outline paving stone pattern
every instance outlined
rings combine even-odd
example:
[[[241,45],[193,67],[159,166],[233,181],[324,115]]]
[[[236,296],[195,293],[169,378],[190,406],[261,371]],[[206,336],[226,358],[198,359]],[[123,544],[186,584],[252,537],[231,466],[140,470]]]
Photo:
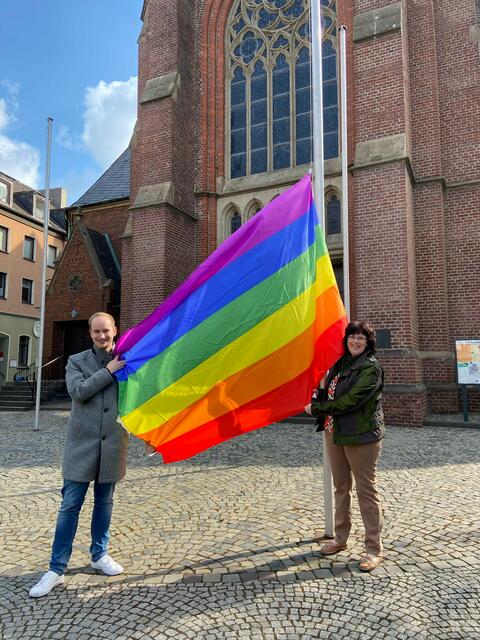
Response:
[[[350,549],[332,557],[321,557],[318,537],[323,533],[322,442],[311,425],[276,424],[219,446],[188,461],[164,466],[158,456],[145,457],[141,442],[131,439],[127,479],[117,486],[109,553],[127,569],[123,575],[111,578],[96,574],[89,566],[91,495],[84,508],[65,585],[54,589],[49,596],[36,600],[28,598],[28,589],[47,567],[55,521],[60,501],[62,446],[68,412],[43,411],[41,431],[33,432],[33,413],[0,413],[0,640],[49,639],[187,639],[306,640],[310,638],[353,639],[480,639],[480,481],[480,432],[452,428],[388,429],[379,471],[385,514],[385,563],[369,575],[358,571],[357,564],[362,552],[363,527],[355,501]]]

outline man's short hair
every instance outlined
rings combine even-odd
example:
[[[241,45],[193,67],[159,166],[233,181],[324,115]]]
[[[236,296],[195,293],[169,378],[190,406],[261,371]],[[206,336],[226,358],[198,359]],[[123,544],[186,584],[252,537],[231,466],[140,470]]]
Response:
[[[88,321],[88,325],[89,329],[91,328],[91,324],[93,320],[97,317],[103,316],[108,318],[111,322],[113,327],[116,327],[116,323],[114,318],[111,314],[104,312],[96,312],[90,317]]]

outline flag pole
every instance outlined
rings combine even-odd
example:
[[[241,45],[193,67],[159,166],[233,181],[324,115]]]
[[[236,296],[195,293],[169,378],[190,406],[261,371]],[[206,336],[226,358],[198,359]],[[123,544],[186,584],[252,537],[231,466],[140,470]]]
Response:
[[[312,95],[313,141],[314,189],[314,196],[318,213],[320,225],[325,233],[324,181],[323,114],[322,40],[321,5],[319,0],[311,0],[311,27],[312,49]],[[324,494],[325,538],[333,538],[333,488],[330,462],[326,446],[326,435],[324,431],[323,436],[323,470]]]
[[[44,222],[44,247],[43,256],[41,297],[40,308],[40,331],[38,349],[36,381],[36,391],[35,420],[34,431],[39,431],[39,417],[41,393],[42,370],[45,309],[46,287],[48,248],[48,228],[50,208],[49,204],[50,190],[51,143],[52,125],[53,120],[50,116],[47,120],[47,141],[46,162],[45,185]]]
[[[340,39],[341,93],[341,123],[342,183],[342,227],[344,294],[344,305],[346,310],[347,318],[350,319],[350,280],[349,257],[349,227],[348,204],[348,151],[347,128],[347,83],[346,60],[347,53],[346,44],[346,28],[343,24],[339,29]]]

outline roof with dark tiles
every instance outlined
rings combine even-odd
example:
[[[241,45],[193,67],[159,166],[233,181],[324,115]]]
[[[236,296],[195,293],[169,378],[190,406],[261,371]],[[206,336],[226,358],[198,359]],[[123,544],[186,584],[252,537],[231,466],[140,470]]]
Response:
[[[61,228],[66,232],[67,226],[65,208],[59,209],[50,209],[50,220],[54,222]]]
[[[70,207],[86,206],[128,198],[130,194],[130,148],[128,147],[120,156],[88,190],[74,203]]]
[[[106,277],[113,280],[116,284],[120,284],[120,272],[118,266],[118,261],[113,248],[108,238],[108,234],[103,234],[91,229],[87,229],[91,242],[98,257]]]
[[[0,178],[2,178],[12,185],[12,201],[10,205],[0,201],[0,206],[4,207],[8,210],[18,214],[24,217],[31,218],[43,225],[43,220],[40,220],[33,215],[33,199],[34,195],[39,195],[43,200],[44,196],[41,192],[19,181],[7,174],[0,171]],[[66,223],[61,224],[61,215],[52,215],[54,211],[61,211],[57,209],[50,208],[49,227],[57,231],[65,232],[66,228]],[[50,200],[51,207],[54,203]]]

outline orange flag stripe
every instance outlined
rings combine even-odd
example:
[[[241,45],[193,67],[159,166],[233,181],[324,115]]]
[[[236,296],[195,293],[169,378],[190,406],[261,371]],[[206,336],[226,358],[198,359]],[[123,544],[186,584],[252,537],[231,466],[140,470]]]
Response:
[[[316,302],[316,321],[302,333],[280,349],[260,360],[243,370],[218,383],[201,398],[180,412],[167,422],[146,433],[141,434],[141,438],[146,440],[156,447],[179,437],[198,425],[203,424],[237,409],[257,397],[261,396],[295,378],[307,368],[311,366],[313,355],[312,351],[314,343],[312,332],[319,336],[331,326],[345,313],[335,286],[325,290]],[[316,368],[323,369],[322,363],[315,363]],[[325,354],[328,360],[329,355]]]

